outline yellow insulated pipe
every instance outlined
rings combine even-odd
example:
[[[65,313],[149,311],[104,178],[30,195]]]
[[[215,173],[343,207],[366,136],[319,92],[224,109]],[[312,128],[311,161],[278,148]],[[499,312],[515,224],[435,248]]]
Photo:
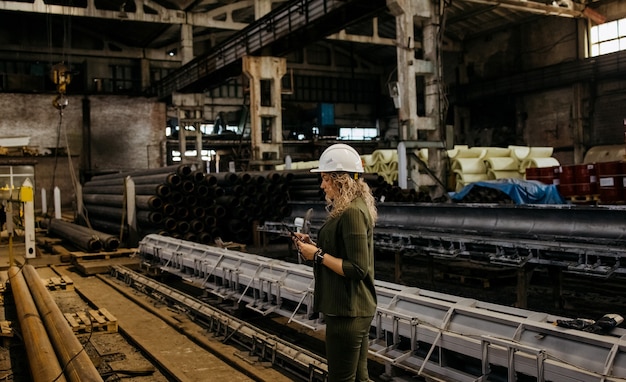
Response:
[[[45,328],[29,290],[23,275],[18,268],[13,266],[9,268],[8,272],[11,288],[15,302],[19,323],[24,341],[33,382],[44,382],[57,381],[62,382],[66,381]]]
[[[67,380],[73,382],[82,382],[86,381],[93,382],[103,381],[97,370],[68,324],[65,318],[41,280],[35,268],[31,265],[24,265],[22,271],[30,289],[34,301],[40,314],[44,321],[49,337],[50,337],[60,363],[64,366]]]

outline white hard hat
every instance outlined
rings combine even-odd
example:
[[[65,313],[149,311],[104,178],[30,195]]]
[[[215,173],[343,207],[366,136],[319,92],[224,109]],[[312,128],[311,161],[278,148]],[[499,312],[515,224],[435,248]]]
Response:
[[[356,150],[350,146],[345,144],[335,144],[328,147],[320,156],[318,168],[311,169],[311,172],[340,172],[363,173],[364,171],[363,164],[360,156]]]

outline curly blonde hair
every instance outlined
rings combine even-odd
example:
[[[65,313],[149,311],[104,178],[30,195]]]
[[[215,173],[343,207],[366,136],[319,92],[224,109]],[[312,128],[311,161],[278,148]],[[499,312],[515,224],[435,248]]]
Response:
[[[326,209],[329,213],[329,218],[333,218],[339,216],[349,205],[356,198],[360,197],[364,200],[374,225],[377,219],[377,211],[374,198],[368,184],[364,181],[362,177],[355,179],[349,173],[342,173],[335,172],[331,173],[327,173],[330,177],[332,183],[332,187],[337,190],[335,198],[331,199],[325,195],[326,203]]]

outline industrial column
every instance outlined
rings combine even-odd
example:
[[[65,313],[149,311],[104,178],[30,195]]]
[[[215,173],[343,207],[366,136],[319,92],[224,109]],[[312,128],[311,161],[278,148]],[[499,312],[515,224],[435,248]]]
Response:
[[[399,111],[399,144],[398,148],[399,162],[405,168],[399,169],[399,187],[408,188],[408,175],[416,188],[422,186],[437,186],[433,176],[420,174],[416,156],[406,154],[408,149],[428,148],[428,168],[437,179],[444,179],[443,152],[443,131],[444,127],[441,97],[441,82],[439,66],[440,65],[437,36],[439,31],[438,6],[436,0],[388,0],[387,4],[391,12],[396,18],[397,58],[398,81],[390,84],[390,92]],[[418,75],[424,77],[425,109],[425,116],[418,116],[417,89],[416,79]],[[421,44],[415,41],[414,26],[416,18],[422,21],[423,29],[423,40]],[[423,49],[423,59],[416,58],[415,49]],[[430,194],[443,193],[442,188],[433,187]]]
[[[253,167],[257,167],[261,170],[268,169],[275,165],[283,163],[283,145],[281,99],[281,80],[286,72],[286,59],[266,56],[260,57],[243,56],[243,71],[250,81],[250,108],[252,160],[248,163]]]
[[[176,109],[177,113],[179,129],[179,143],[181,159],[181,164],[195,163],[200,171],[204,169],[204,164],[202,160],[203,140],[203,134],[201,130],[201,125],[204,121],[204,94],[173,94],[172,98],[173,104]],[[185,155],[188,149],[188,140],[194,141],[194,146],[195,156],[191,157]]]

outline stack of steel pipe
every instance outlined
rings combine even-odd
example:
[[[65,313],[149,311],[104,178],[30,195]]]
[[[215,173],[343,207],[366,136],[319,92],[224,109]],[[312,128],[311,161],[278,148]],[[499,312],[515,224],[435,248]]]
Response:
[[[374,173],[363,173],[363,178],[370,187],[375,197],[378,201],[397,202],[429,202],[427,194],[421,194],[414,190],[402,189],[400,187],[389,184],[384,177]],[[317,201],[324,200],[324,196],[323,192],[320,188],[321,179],[319,173],[312,173],[308,170],[286,170],[290,175],[289,190],[290,200],[297,201]]]
[[[218,236],[225,241],[249,242],[253,238],[254,221],[279,220],[290,215],[288,192],[289,175],[278,171],[236,172],[206,174],[189,165],[177,165],[157,169],[96,176],[83,185],[83,201],[91,224],[108,232],[118,232],[125,224],[125,178],[130,177],[135,183],[137,227],[139,234],[158,233],[201,243],[213,243]]]
[[[96,252],[102,249],[109,251],[114,251],[118,249],[120,242],[116,236],[89,228],[81,225],[72,223],[61,219],[49,219],[42,223],[47,226],[48,231],[58,236],[71,242],[76,246],[88,252]]]

